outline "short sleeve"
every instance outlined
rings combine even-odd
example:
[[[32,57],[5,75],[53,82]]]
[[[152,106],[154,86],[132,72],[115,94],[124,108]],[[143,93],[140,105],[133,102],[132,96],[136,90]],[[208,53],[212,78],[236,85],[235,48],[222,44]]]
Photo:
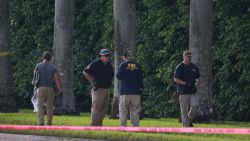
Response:
[[[178,65],[176,68],[175,72],[174,73],[174,78],[181,79],[182,77],[181,65]]]
[[[123,70],[124,66],[124,63],[123,63],[119,65],[118,70],[116,76],[118,80],[121,80],[122,76],[124,72],[124,68]]]

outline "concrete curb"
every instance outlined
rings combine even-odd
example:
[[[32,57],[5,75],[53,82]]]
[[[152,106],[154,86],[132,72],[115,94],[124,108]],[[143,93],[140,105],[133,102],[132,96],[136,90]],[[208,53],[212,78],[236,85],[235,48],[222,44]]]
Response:
[[[16,134],[8,134],[0,133],[0,141],[106,141],[104,140],[99,140],[87,139],[71,138],[59,137],[43,136],[28,135]]]

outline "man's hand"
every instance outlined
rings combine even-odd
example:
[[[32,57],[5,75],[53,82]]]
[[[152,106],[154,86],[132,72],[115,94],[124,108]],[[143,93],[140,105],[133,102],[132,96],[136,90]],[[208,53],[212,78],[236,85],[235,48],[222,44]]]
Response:
[[[83,71],[83,74],[86,79],[92,82],[94,80],[92,76],[87,73]]]
[[[61,88],[58,92],[58,96],[62,97],[61,96],[63,95],[63,92]]]
[[[194,85],[190,83],[186,82],[185,85],[189,87],[194,87]]]
[[[195,87],[197,88],[198,87],[200,83],[198,79],[197,79],[195,83]]]

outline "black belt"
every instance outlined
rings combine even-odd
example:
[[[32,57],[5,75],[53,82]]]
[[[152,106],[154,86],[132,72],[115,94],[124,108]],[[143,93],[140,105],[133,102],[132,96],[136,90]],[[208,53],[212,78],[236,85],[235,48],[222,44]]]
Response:
[[[107,87],[92,87],[94,88],[94,92],[95,91],[103,89],[109,89],[111,87],[105,88]]]

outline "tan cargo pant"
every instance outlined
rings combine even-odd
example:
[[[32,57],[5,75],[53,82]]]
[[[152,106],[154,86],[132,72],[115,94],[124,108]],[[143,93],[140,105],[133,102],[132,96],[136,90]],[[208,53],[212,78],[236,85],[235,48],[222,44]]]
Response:
[[[52,124],[53,108],[53,102],[55,94],[54,90],[52,89],[54,88],[48,87],[39,87],[37,90],[38,106],[37,104],[38,108],[38,113],[37,111],[38,119],[38,123],[39,125],[43,125],[44,123],[44,104],[46,104],[46,109],[47,119],[46,123],[47,125],[51,125]]]
[[[179,100],[181,112],[182,118],[182,123],[184,127],[190,127],[190,125],[196,116],[198,111],[199,105],[199,96],[197,94],[181,95],[181,93],[179,96]]]
[[[141,96],[139,95],[122,95],[120,96],[119,111],[120,125],[126,127],[127,125],[127,120],[128,110],[130,113],[130,119],[133,126],[134,127],[139,126],[139,119],[141,108]]]
[[[108,107],[110,99],[110,89],[103,89],[101,88],[95,91],[94,90],[94,89],[91,90],[92,96],[91,114],[91,118],[92,122],[91,125],[94,126],[102,126],[104,117],[105,117],[105,113]]]

